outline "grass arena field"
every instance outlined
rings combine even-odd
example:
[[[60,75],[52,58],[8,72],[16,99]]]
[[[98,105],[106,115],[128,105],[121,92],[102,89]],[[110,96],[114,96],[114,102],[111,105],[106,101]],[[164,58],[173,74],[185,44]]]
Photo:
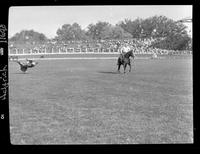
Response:
[[[13,62],[9,62],[9,110],[11,143],[16,145],[21,144],[132,144],[193,143],[193,118],[192,75],[192,57],[187,58],[145,59],[135,59],[132,63],[132,72],[124,74],[115,72],[117,71],[116,59],[72,59],[50,60],[38,60],[39,64],[34,67],[29,69],[25,74],[21,72],[17,63]]]

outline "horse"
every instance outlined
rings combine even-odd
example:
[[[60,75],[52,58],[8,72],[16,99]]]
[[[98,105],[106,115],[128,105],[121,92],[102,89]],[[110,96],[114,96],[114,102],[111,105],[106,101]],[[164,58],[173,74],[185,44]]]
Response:
[[[26,63],[23,63],[17,60],[16,62],[20,65],[20,70],[25,73],[29,67],[30,68],[31,68],[38,64],[38,62],[35,62],[31,60],[27,60],[30,62]]]
[[[128,52],[123,55],[125,56],[120,55],[120,57],[118,59],[118,64],[117,62],[118,68],[118,72],[120,72],[120,66],[123,65],[124,69],[124,73],[126,73],[126,68],[128,64],[130,68],[129,71],[130,73],[131,71],[131,62],[130,58],[131,56],[134,60],[134,57],[133,50],[131,50],[129,51]]]

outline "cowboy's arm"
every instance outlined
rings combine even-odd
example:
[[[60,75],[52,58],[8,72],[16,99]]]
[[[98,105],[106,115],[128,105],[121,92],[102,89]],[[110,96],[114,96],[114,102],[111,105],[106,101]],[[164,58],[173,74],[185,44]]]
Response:
[[[124,49],[123,46],[120,50],[120,54],[123,54],[124,53]]]

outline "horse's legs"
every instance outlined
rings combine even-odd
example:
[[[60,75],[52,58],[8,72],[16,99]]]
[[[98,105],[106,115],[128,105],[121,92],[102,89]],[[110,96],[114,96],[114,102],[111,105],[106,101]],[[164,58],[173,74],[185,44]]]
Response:
[[[125,72],[127,64],[122,65],[124,66],[124,73],[126,73],[126,70]]]
[[[131,72],[131,63],[129,63],[129,69],[130,67],[129,72]]]
[[[120,72],[120,68],[121,64],[118,64],[118,72]]]

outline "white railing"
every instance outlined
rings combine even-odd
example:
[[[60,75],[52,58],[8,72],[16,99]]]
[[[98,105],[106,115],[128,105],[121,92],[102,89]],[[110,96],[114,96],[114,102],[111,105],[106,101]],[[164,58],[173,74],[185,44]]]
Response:
[[[46,55],[63,54],[118,54],[120,53],[116,50],[111,48],[104,49],[96,48],[53,48],[55,47],[48,49],[47,48],[37,49],[28,49],[30,50],[25,49],[21,49],[21,50],[16,48],[12,49],[9,48],[8,50],[9,56],[13,56],[18,55],[16,56],[31,55]],[[159,55],[162,54],[170,54],[168,53],[177,54],[192,54],[192,51],[174,51],[158,49],[154,49],[145,52],[145,50],[140,49],[136,49],[134,52],[134,54],[152,54],[154,53]]]
[[[84,53],[91,54],[109,54],[113,53],[117,54],[119,52],[115,50],[110,48],[105,49],[95,48],[60,48],[54,49],[56,48],[52,48],[49,50],[46,49],[48,48],[44,48],[41,50],[42,49],[37,50],[39,49],[29,49],[31,50],[21,49],[21,50],[16,48],[12,49],[9,48],[8,51],[9,51],[9,55],[39,55],[56,54],[86,54]]]

